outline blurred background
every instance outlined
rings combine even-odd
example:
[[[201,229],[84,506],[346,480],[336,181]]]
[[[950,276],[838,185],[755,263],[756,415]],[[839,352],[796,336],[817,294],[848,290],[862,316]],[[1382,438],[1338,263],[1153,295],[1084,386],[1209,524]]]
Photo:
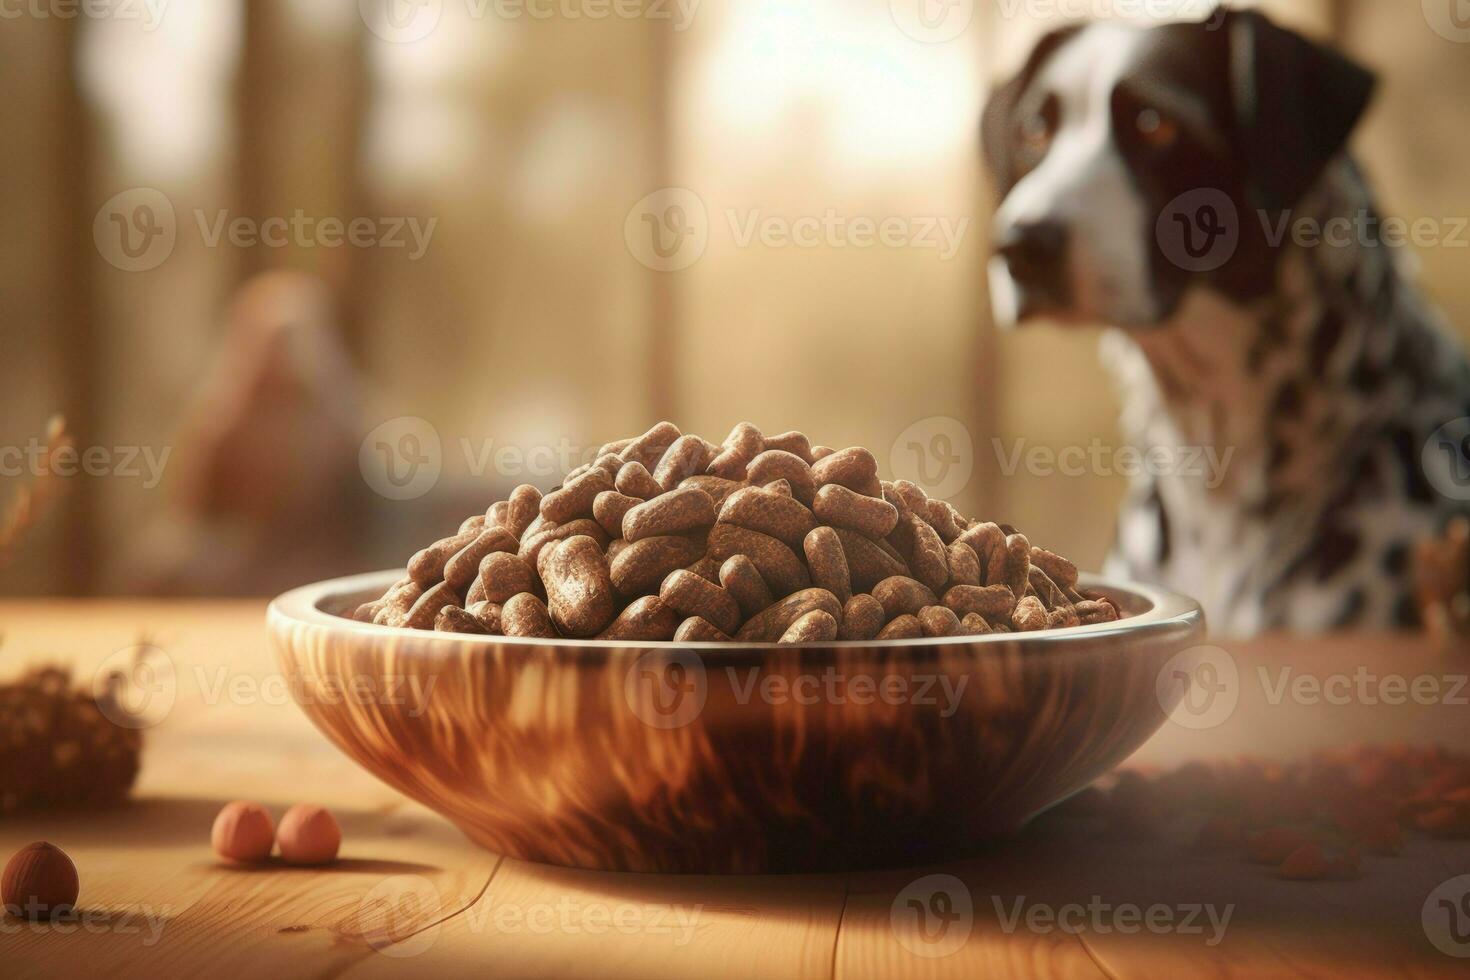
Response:
[[[0,574],[5,594],[264,594],[315,578],[392,565],[523,481],[548,487],[599,444],[667,418],[717,441],[742,418],[772,432],[800,427],[821,444],[870,446],[890,473],[918,479],[968,513],[1016,523],[1036,541],[1096,568],[1110,538],[1122,476],[1005,466],[1013,453],[1117,444],[1115,392],[1096,363],[1096,331],[993,332],[983,280],[989,200],[977,150],[977,120],[989,83],[1019,65],[1037,34],[1077,15],[1207,14],[1207,4],[998,0],[377,0],[117,0],[86,12],[58,0],[28,0],[3,12],[0,180],[0,502],[37,501]],[[1355,145],[1392,216],[1470,216],[1470,131],[1436,122],[1460,118],[1470,79],[1470,26],[1429,16],[1433,1],[1286,0],[1262,5],[1285,22],[1335,42],[1382,73],[1382,89]],[[1415,255],[1425,287],[1461,329],[1470,328],[1470,283],[1462,239]],[[78,471],[37,496],[34,470],[52,413],[65,413]]]

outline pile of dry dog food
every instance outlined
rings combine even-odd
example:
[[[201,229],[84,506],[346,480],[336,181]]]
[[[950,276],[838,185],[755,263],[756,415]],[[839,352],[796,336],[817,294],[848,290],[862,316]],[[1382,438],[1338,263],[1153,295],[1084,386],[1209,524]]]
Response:
[[[561,487],[544,495],[528,484],[411,557],[407,576],[355,611],[355,618],[385,625],[509,636],[695,641],[814,642],[1030,631],[1115,620],[1120,613],[1108,599],[1078,592],[1076,566],[1005,525],[970,521],[911,482],[880,482],[875,456],[866,449],[813,446],[799,431],[766,437],[753,425],[741,422],[719,446],[662,421],[640,436],[603,445],[593,462],[571,472]]]

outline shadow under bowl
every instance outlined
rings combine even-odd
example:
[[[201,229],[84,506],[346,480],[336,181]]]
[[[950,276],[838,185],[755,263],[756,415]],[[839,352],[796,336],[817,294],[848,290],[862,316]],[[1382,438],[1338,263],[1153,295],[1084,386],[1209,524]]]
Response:
[[[389,570],[305,586],[278,597],[269,607],[267,627],[302,710],[350,757],[395,788],[446,816],[487,849],[526,860],[590,869],[654,872],[753,873],[847,870],[961,859],[1085,786],[1127,757],[1158,729],[1182,693],[1159,679],[1171,657],[1203,641],[1204,619],[1196,602],[1158,589],[1083,576],[1082,589],[1110,596],[1127,617],[1118,622],[1023,634],[802,645],[641,643],[528,639],[428,632],[355,622],[344,614],[402,576]]]

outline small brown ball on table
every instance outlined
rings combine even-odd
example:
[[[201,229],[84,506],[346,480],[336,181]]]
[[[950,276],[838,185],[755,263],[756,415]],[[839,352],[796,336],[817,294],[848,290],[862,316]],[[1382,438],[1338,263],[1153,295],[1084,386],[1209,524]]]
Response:
[[[275,843],[275,825],[268,811],[260,804],[248,801],[233,801],[222,808],[216,817],[211,830],[211,846],[220,857],[236,862],[259,862],[269,858]]]
[[[0,880],[0,898],[8,915],[38,921],[69,913],[74,907],[79,895],[79,878],[75,865],[65,852],[51,842],[39,841],[23,847],[8,860]]]
[[[333,815],[325,808],[312,804],[298,804],[291,807],[282,818],[277,834],[282,861],[294,865],[322,865],[335,861],[341,842],[341,831]]]

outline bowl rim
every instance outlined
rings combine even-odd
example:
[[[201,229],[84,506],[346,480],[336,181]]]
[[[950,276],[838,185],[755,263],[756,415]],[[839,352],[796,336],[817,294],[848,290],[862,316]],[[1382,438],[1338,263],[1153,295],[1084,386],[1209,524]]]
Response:
[[[292,589],[274,598],[267,607],[267,623],[289,623],[384,639],[396,637],[501,646],[607,651],[634,648],[654,650],[728,652],[758,650],[867,649],[1009,643],[1054,644],[1069,640],[1098,640],[1126,636],[1136,637],[1203,630],[1204,613],[1196,600],[1157,586],[1130,582],[1120,583],[1092,573],[1079,574],[1079,586],[1150,603],[1148,608],[1118,621],[1041,630],[1035,632],[852,641],[824,641],[800,644],[744,641],[708,641],[696,642],[520,637],[497,635],[440,632],[359,622],[321,609],[328,600],[369,593],[380,594],[405,575],[404,569],[389,569],[320,581]]]

